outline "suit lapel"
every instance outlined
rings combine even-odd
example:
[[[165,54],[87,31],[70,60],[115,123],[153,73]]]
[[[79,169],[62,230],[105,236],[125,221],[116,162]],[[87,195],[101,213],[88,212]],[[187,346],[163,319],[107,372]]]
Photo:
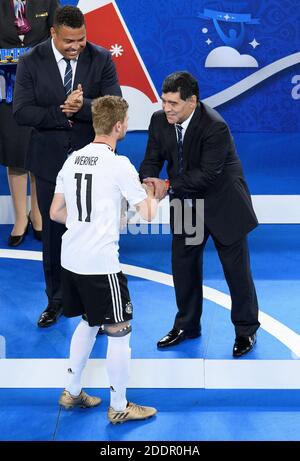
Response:
[[[192,118],[188,126],[184,137],[183,144],[183,159],[184,167],[186,168],[188,164],[188,160],[191,153],[191,151],[190,147],[193,139],[194,133],[194,132],[199,126],[201,117],[202,109],[200,103],[196,108]]]
[[[167,126],[167,131],[165,135],[166,136],[166,140],[168,140],[168,151],[172,153],[171,157],[172,157],[173,162],[174,166],[174,171],[178,171],[179,166],[178,161],[178,147],[177,142],[176,129],[174,124],[170,124],[167,122],[168,128]]]
[[[59,70],[54,54],[52,49],[51,38],[45,42],[45,47],[46,47],[44,56],[45,62],[45,66],[47,70],[51,76],[51,86],[57,90],[57,94],[59,99],[63,101],[67,98],[66,97],[62,79]],[[89,52],[86,47],[85,50],[79,55],[74,81],[73,87],[75,90],[80,82],[84,88],[84,83],[90,67],[90,56]],[[51,66],[51,73],[48,71]]]
[[[51,42],[51,37],[45,42],[45,46],[44,61],[45,61],[44,68],[46,70],[47,74],[51,81],[51,87],[56,89],[57,96],[60,101],[64,101],[66,98],[65,91],[63,83],[59,69],[54,55]]]
[[[79,55],[76,70],[73,87],[73,89],[76,89],[79,83],[83,86],[83,90],[84,88],[84,83],[87,79],[86,77],[90,69],[91,60],[90,58],[90,54],[87,45],[81,54]]]

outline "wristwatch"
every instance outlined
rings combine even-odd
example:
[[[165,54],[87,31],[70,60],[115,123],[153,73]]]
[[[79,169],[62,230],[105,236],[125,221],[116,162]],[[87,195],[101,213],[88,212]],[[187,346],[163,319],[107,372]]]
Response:
[[[166,190],[169,195],[173,195],[174,194],[173,189],[170,183],[170,180],[169,179],[165,179]]]

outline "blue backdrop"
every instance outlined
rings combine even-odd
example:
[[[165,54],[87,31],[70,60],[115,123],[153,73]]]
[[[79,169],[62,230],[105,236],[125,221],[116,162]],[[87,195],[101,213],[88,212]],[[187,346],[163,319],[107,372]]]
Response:
[[[202,99],[209,97],[229,87],[254,74],[257,82],[262,78],[264,79],[242,94],[217,108],[228,122],[233,131],[248,132],[298,132],[300,128],[300,53],[297,58],[298,63],[290,65],[291,58],[287,58],[280,71],[272,69],[270,77],[266,78],[268,72],[266,67],[277,61],[299,52],[300,34],[300,0],[253,0],[249,1],[179,0],[116,0],[117,5],[134,40],[136,46],[159,93],[164,77],[175,70],[187,69],[199,79]],[[214,62],[218,66],[217,51],[227,46],[226,60],[235,59],[234,66],[239,66],[239,60],[246,60],[257,67],[205,67],[207,57],[214,49],[215,53]],[[78,1],[62,1],[63,4],[78,4]],[[224,56],[224,48],[220,51]]]
[[[274,73],[238,96],[217,107],[233,131],[238,150],[252,194],[276,194],[282,195],[299,194],[300,99],[300,0],[253,0],[249,1],[185,0],[115,0],[117,5],[154,84],[159,94],[164,77],[175,70],[186,69],[192,72],[199,79],[202,100],[238,83],[243,79],[256,76],[259,71],[265,78],[268,74],[268,66],[286,58],[288,67]],[[241,68],[237,67],[205,67],[206,60],[211,52],[227,45],[230,39],[231,50],[239,60],[241,55],[245,55],[249,61],[255,60],[258,67]],[[138,169],[144,155],[147,136],[146,131],[128,133],[127,138],[118,146],[119,152],[128,155]],[[9,193],[4,168],[0,168],[0,195]],[[220,31],[208,10],[225,14],[230,20],[219,21]],[[290,57],[296,54],[298,62],[290,67],[289,63]],[[72,4],[77,5],[79,1],[61,0],[61,4]],[[236,22],[244,18],[245,23]]]

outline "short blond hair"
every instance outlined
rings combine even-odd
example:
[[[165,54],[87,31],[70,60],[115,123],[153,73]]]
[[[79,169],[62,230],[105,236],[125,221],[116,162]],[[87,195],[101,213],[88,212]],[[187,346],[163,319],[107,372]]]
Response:
[[[122,123],[124,122],[129,106],[126,100],[119,96],[113,96],[107,95],[93,100],[91,105],[92,113],[93,125],[96,135],[108,135],[112,132],[113,128],[118,121]]]

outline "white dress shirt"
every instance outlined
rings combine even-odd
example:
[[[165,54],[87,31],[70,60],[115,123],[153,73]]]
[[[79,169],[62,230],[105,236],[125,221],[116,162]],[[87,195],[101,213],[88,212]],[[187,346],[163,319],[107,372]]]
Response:
[[[64,78],[65,72],[67,65],[66,60],[65,62],[64,57],[56,48],[53,39],[51,41],[53,51],[59,70],[62,80],[63,84],[64,82]],[[70,62],[72,69],[72,87],[73,89],[75,75],[76,69],[77,68],[78,56],[77,58],[70,60]]]
[[[182,127],[182,142],[183,142],[185,134],[185,133],[192,118],[194,114],[195,110],[194,110],[189,117],[185,121],[180,124]],[[174,124],[177,139],[178,141],[178,135],[175,124],[175,126]]]

